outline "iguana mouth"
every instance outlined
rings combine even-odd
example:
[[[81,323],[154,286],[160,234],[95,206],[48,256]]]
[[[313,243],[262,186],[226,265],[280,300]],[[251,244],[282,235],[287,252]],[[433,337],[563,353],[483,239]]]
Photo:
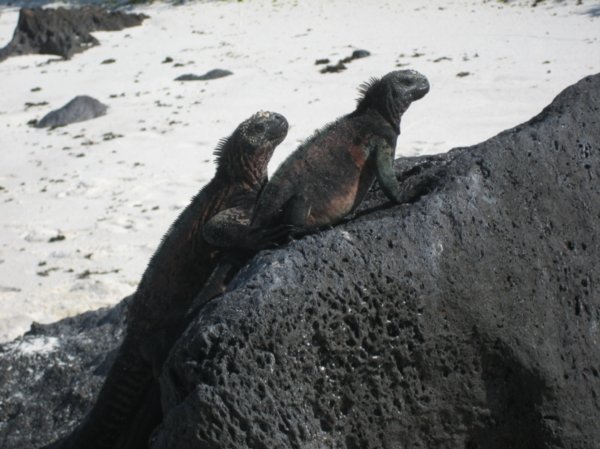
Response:
[[[289,126],[288,122],[284,116],[280,114],[276,113],[272,113],[271,119],[274,123],[272,130],[272,134],[276,137],[286,137]]]

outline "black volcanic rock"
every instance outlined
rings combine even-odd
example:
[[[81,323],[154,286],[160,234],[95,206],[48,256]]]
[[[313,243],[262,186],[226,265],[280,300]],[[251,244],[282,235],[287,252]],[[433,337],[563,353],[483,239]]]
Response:
[[[86,96],[77,96],[67,104],[56,110],[54,110],[45,115],[36,125],[38,128],[62,126],[73,123],[89,120],[106,114],[107,106],[92,97]]]
[[[92,6],[70,9],[64,8],[21,8],[18,23],[11,41],[4,48],[0,49],[0,62],[11,56],[27,54],[43,54],[56,55],[68,59],[73,55],[99,43],[90,33],[94,31],[117,31],[128,27],[140,25],[147,16],[143,14],[133,14],[116,11],[107,11],[101,8]]]
[[[29,332],[10,343],[0,344],[0,447],[7,449],[30,449],[55,440],[77,424],[90,408],[111,365],[121,340],[127,303],[128,298],[113,308],[89,312],[48,325],[34,324]]]
[[[184,448],[498,448],[599,448],[600,436],[600,76],[596,74],[567,89],[535,119],[473,147],[454,150],[444,155],[400,161],[400,172],[432,171],[442,176],[434,190],[413,204],[392,206],[379,191],[372,192],[357,218],[332,230],[304,238],[281,249],[260,253],[234,281],[231,291],[206,307],[172,351],[161,380],[167,417],[154,436],[152,449]]]
[[[600,75],[594,75],[565,90],[538,116],[481,144],[440,155],[398,160],[396,166],[400,179],[426,170],[440,180],[413,204],[393,206],[375,186],[353,219],[330,230],[303,238],[280,249],[260,252],[233,281],[228,293],[208,304],[174,347],[161,378],[165,419],[153,436],[150,448],[342,448],[597,449],[600,438],[600,291]],[[90,313],[49,326],[38,326],[28,335],[0,348],[0,446],[13,449],[28,448],[53,439],[75,425],[90,404],[109,363],[112,348],[119,344],[124,303],[111,312]]]

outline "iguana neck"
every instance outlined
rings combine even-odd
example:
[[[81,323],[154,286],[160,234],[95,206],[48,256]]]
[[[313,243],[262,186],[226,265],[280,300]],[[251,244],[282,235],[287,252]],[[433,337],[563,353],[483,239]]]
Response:
[[[259,189],[267,178],[267,165],[273,150],[269,148],[263,148],[248,152],[243,152],[234,160],[220,161],[216,173],[216,178],[231,185],[237,185],[250,190]]]

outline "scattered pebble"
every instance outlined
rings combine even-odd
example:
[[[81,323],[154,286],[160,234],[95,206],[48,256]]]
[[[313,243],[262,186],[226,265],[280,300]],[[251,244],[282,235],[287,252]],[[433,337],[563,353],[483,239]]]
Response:
[[[116,60],[111,58],[109,59],[107,59],[101,62],[101,64],[112,64],[116,62]]]
[[[113,139],[125,137],[121,134],[116,134],[112,132],[109,132],[104,134],[103,135],[102,137],[104,141],[114,140]]]
[[[320,73],[337,73],[347,69],[345,63],[344,65],[341,61],[334,65],[328,65],[322,69],[321,68]]]
[[[214,69],[209,71],[202,75],[188,74],[182,75],[175,79],[175,81],[199,81],[197,80],[203,81],[216,79],[232,75],[234,73],[228,70],[218,69]]]
[[[471,74],[471,73],[467,71],[462,71],[456,74],[456,76],[460,78],[464,77],[472,75]]]
[[[60,233],[55,236],[51,237],[48,241],[50,243],[66,240],[66,236]]]
[[[36,272],[37,275],[43,277],[47,277],[50,273],[54,271],[58,271],[60,269],[57,267],[51,267],[47,269],[42,271]]]
[[[48,102],[44,101],[40,102],[36,102],[38,103],[30,102],[26,102],[25,104],[25,108],[26,110],[32,107],[39,107],[48,105]]]
[[[119,273],[121,269],[116,269],[104,271],[92,271],[87,269],[77,275],[77,279],[84,279],[88,278],[93,275],[99,275],[112,274]]]
[[[362,49],[352,51],[354,52],[351,55],[338,61],[338,63],[334,65],[328,65],[319,71],[321,73],[337,73],[347,69],[346,64],[356,59],[364,58],[370,56],[370,52]],[[330,61],[327,59],[320,59],[315,62],[316,65],[321,64],[325,64]]]

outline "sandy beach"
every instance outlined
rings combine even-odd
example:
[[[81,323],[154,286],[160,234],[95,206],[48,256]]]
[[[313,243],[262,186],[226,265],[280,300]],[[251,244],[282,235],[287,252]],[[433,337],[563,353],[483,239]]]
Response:
[[[161,2],[133,9],[149,16],[143,25],[117,32],[94,32],[101,44],[66,61],[45,54],[8,58],[0,67],[0,343],[27,331],[32,321],[47,322],[114,303],[133,292],[153,252],[176,215],[213,175],[213,151],[219,140],[231,133],[237,124],[258,110],[274,110],[286,116],[291,126],[287,139],[278,148],[270,165],[271,171],[314,130],[353,109],[360,83],[400,68],[416,69],[429,78],[432,91],[405,114],[396,157],[438,153],[478,143],[537,114],[564,88],[587,75],[600,72],[600,5],[596,2],[543,2],[534,8],[531,1],[510,2],[451,0],[393,2],[337,0],[328,2],[283,0],[279,1],[197,2],[175,6]],[[27,124],[78,95],[89,95],[110,106],[106,116],[50,130],[33,128]],[[368,50],[371,55],[348,63],[346,71],[322,74],[315,60],[327,58],[334,64],[358,49]],[[0,6],[0,47],[9,42],[18,18],[18,7]],[[211,81],[180,82],[173,79],[187,73],[202,74],[214,68],[230,70],[234,75]]]

